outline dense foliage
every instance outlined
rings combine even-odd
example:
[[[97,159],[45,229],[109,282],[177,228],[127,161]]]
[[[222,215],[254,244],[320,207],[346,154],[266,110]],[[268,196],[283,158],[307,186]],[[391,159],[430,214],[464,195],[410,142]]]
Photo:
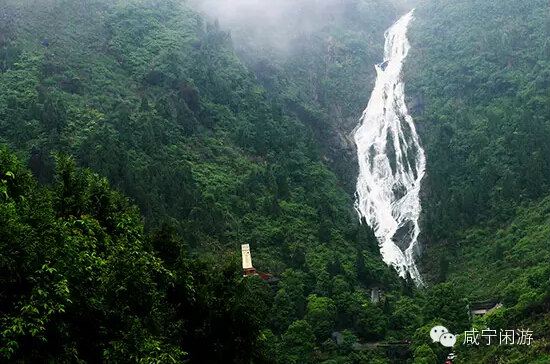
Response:
[[[424,272],[433,281],[447,281],[469,302],[492,299],[504,306],[474,323],[476,328],[507,329],[529,328],[533,330],[534,344],[530,347],[493,345],[485,348],[469,348],[459,345],[458,363],[479,362],[541,363],[550,361],[549,326],[550,320],[548,218],[548,199],[550,184],[550,167],[548,163],[550,128],[550,4],[546,1],[505,1],[462,0],[452,1],[423,2],[418,6],[410,34],[412,48],[406,74],[411,107],[428,156],[428,163],[423,204],[426,247],[423,260]]]
[[[71,0],[5,0],[0,7],[0,142],[10,147],[0,149],[0,361],[57,362],[336,363],[440,362],[450,350],[431,342],[428,333],[433,324],[444,324],[457,333],[472,327],[511,328],[532,327],[537,344],[530,347],[458,348],[461,362],[548,362],[549,358],[550,289],[548,259],[550,167],[546,160],[550,127],[550,16],[547,2],[465,0],[419,1],[410,35],[412,48],[407,66],[407,94],[429,161],[423,196],[424,271],[431,286],[418,291],[382,263],[372,231],[357,221],[352,206],[354,156],[347,136],[365,106],[375,73],[371,65],[380,61],[383,32],[403,9],[395,1],[367,0],[332,2],[304,1],[302,10],[320,25],[309,29],[290,13],[282,13],[289,26],[273,30],[280,39],[293,40],[277,48],[270,32],[254,33],[244,23],[232,28],[238,51],[229,32],[176,0],[79,1]],[[237,254],[241,243],[251,243],[254,266],[275,276],[275,284],[241,276]],[[489,298],[501,300],[503,307],[472,323],[466,309],[470,302]],[[382,292],[380,301],[371,301],[371,290]]]
[[[218,362],[223,358],[238,362],[260,352],[258,338],[265,313],[260,309],[268,300],[269,288],[255,280],[243,280],[234,259],[221,263],[203,259],[190,259],[183,246],[168,234],[156,234],[152,237],[145,235],[139,211],[118,193],[110,189],[106,180],[89,171],[77,169],[72,159],[58,155],[55,182],[48,188],[40,187],[27,170],[3,148],[0,152],[0,249],[1,292],[0,297],[0,358],[5,361],[40,362],[52,360],[58,362],[179,362],[189,356],[199,362]],[[209,343],[203,342],[206,334]]]
[[[20,249],[42,244],[8,224],[1,240],[6,269],[21,280],[47,280],[52,310],[38,312],[41,327],[32,330],[19,308],[33,303],[32,286],[22,290],[19,280],[12,282],[15,291],[2,300],[4,358],[40,361],[55,358],[89,361],[164,361],[186,357],[198,363],[264,361],[289,362],[352,355],[349,348],[356,340],[380,340],[388,329],[390,306],[408,287],[378,257],[376,242],[369,229],[358,224],[349,197],[338,184],[336,176],[324,165],[313,127],[286,109],[284,103],[265,90],[234,54],[230,35],[215,24],[208,24],[190,9],[176,1],[80,1],[41,0],[38,7],[35,1],[8,1],[1,14],[8,21],[2,22],[0,90],[0,139],[15,151],[41,183],[49,187],[24,187],[40,199],[52,198],[47,222],[26,224],[38,234],[46,224],[57,238],[21,259],[20,265],[37,264],[25,269],[10,261],[10,235],[21,236]],[[280,281],[270,290],[251,288],[238,277],[236,262],[225,257],[239,251],[240,243],[251,243],[256,268],[274,274]],[[137,210],[108,187],[105,180],[75,168],[75,164],[92,169],[134,200],[144,217],[144,228]],[[348,350],[321,345],[337,330],[346,330]],[[394,297],[377,305],[370,303],[370,288],[380,286]],[[29,210],[11,206],[18,218],[28,219]],[[39,268],[50,269],[49,261],[58,275],[47,279]],[[81,239],[65,237],[65,227]],[[61,152],[75,159],[53,158]],[[75,239],[69,248],[58,242]],[[29,174],[18,167],[15,177]],[[7,162],[0,165],[7,172],[13,169]],[[85,224],[75,232],[72,224]],[[214,264],[211,259],[220,259],[226,263]],[[41,343],[36,352],[27,349]],[[10,191],[6,197],[19,201]]]
[[[432,237],[444,238],[457,229],[492,220],[497,224],[511,217],[516,206],[524,201],[543,197],[549,193],[550,165],[545,157],[550,153],[548,140],[550,136],[550,9],[547,1],[504,1],[464,0],[427,2],[417,9],[417,20],[411,28],[412,49],[407,74],[409,96],[428,156],[428,178],[425,207],[427,234]]]
[[[174,2],[108,2],[99,0],[82,4],[72,1],[44,1],[40,8],[32,2],[11,2],[5,11],[9,19],[3,41],[4,68],[0,76],[0,137],[25,159],[40,181],[50,182],[53,171],[51,152],[61,151],[74,155],[78,163],[104,175],[117,187],[133,198],[144,214],[148,226],[173,225],[190,246],[202,249],[237,248],[239,243],[251,242],[261,249],[255,258],[266,268],[281,271],[288,266],[303,266],[315,249],[317,255],[329,248],[345,254],[346,258],[333,254],[342,264],[355,262],[357,235],[357,226],[349,197],[338,187],[336,178],[323,164],[310,127],[283,111],[277,100],[271,100],[233,53],[230,36],[214,25],[207,25],[192,11]]]
[[[320,149],[329,166],[339,177],[339,182],[351,195],[355,190],[355,176],[357,172],[357,163],[352,133],[365,107],[374,86],[374,64],[380,62],[384,44],[383,40],[384,32],[403,11],[401,1],[375,0],[320,1],[312,0],[301,0],[298,6],[287,6],[274,15],[269,13],[264,17],[252,22],[246,17],[226,20],[235,38],[238,52],[266,90],[270,98],[278,98],[285,112],[298,118],[307,125],[311,126]],[[285,4],[285,0],[273,4],[276,10],[278,4]]]

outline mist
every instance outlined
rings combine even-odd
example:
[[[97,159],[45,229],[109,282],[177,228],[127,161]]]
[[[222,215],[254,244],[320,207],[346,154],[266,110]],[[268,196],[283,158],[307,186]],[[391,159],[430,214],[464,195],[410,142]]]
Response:
[[[298,46],[309,38],[317,36],[321,32],[327,29],[337,27],[345,20],[348,27],[350,21],[357,27],[377,20],[377,14],[382,8],[386,14],[391,7],[396,17],[407,7],[410,1],[404,0],[257,0],[189,0],[189,4],[200,12],[204,14],[212,21],[218,21],[223,28],[231,31],[233,39],[238,47],[252,47],[287,52]]]

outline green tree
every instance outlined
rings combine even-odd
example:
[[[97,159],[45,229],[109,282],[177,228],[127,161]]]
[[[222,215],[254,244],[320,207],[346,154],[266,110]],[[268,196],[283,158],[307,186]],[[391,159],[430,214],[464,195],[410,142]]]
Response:
[[[292,323],[282,337],[281,354],[284,363],[294,364],[309,363],[313,362],[312,354],[315,347],[315,336],[313,330],[307,321],[299,320]]]
[[[293,321],[295,321],[298,317],[296,310],[294,308],[294,303],[284,288],[277,291],[274,299],[271,317],[271,322],[274,329],[277,333],[283,333]]]
[[[437,359],[436,355],[432,349],[428,345],[424,344],[422,344],[414,350],[414,359],[413,363],[416,364],[435,364],[437,363]]]
[[[359,335],[365,339],[371,341],[377,340],[382,338],[386,332],[388,323],[388,320],[381,309],[369,301],[364,301],[355,324],[355,328]]]
[[[449,323],[448,329],[456,332],[460,332],[468,329],[469,325],[469,315],[467,307],[467,302],[459,288],[449,283],[443,283],[434,286],[428,290],[425,299],[425,305],[423,309],[424,315],[427,320],[439,319]]]
[[[307,311],[305,317],[307,321],[311,326],[318,340],[323,340],[330,336],[335,327],[337,314],[336,306],[331,298],[327,297],[320,297],[314,294],[308,297]]]
[[[412,299],[407,297],[403,297],[397,301],[394,306],[390,318],[390,327],[395,330],[404,337],[410,338],[415,331],[421,326],[423,321],[421,307]]]

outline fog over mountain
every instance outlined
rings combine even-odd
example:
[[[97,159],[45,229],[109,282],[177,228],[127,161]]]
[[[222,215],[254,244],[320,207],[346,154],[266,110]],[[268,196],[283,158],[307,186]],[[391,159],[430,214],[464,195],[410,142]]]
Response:
[[[404,0],[382,0],[372,1],[336,0],[306,0],[302,1],[286,0],[265,1],[261,0],[189,0],[192,6],[208,16],[212,20],[217,20],[223,28],[230,29],[234,40],[240,45],[249,45],[254,44],[263,48],[276,51],[289,51],[301,45],[300,40],[319,35],[315,34],[332,26],[340,26],[343,22],[352,19],[360,21],[359,17],[363,14],[375,14],[382,7],[406,8],[411,6],[412,1]],[[401,10],[396,10],[397,14]]]

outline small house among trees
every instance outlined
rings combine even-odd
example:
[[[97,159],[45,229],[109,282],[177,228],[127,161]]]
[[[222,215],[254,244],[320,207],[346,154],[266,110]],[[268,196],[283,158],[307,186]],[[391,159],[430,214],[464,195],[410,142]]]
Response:
[[[502,307],[502,303],[496,300],[488,300],[484,301],[476,302],[470,304],[469,307],[469,311],[471,319],[472,318],[480,316],[483,316],[489,312],[498,308]]]

